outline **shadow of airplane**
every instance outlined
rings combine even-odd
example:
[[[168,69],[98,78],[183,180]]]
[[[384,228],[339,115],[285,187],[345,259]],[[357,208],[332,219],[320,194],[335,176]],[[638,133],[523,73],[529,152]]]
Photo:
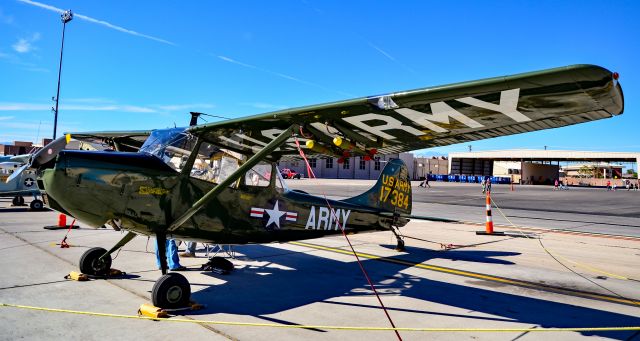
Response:
[[[249,315],[273,320],[278,317],[264,315],[274,314],[318,302],[359,307],[364,305],[333,301],[330,299],[347,296],[373,295],[356,262],[345,262],[329,259],[303,252],[292,252],[284,253],[279,249],[263,245],[237,246],[236,251],[245,255],[246,260],[259,260],[266,263],[259,266],[250,265],[236,269],[231,275],[222,277],[227,283],[207,287],[192,294],[194,300],[207,306],[206,310],[192,314],[224,313],[229,314]],[[570,327],[640,326],[640,318],[608,311],[556,302],[524,295],[517,295],[434,280],[405,274],[399,271],[410,266],[385,262],[365,260],[363,264],[384,300],[384,295],[400,295],[490,315],[482,317],[425,310],[388,307],[390,311],[402,311],[429,316],[448,316],[467,319],[466,326],[483,326],[486,321],[515,322],[547,328]],[[511,252],[475,251],[458,250],[443,252],[415,252],[387,258],[417,264],[433,258],[457,259],[474,262],[509,264],[514,263],[492,258],[517,255]],[[635,332],[599,332],[581,332],[584,336],[598,336],[624,340]],[[378,308],[373,299],[371,305],[365,307]],[[473,284],[473,279],[466,279],[466,283]],[[438,327],[426,325],[414,327]]]

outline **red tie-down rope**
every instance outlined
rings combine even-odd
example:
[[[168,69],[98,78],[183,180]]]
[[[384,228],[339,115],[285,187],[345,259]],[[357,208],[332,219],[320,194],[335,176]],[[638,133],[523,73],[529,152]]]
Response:
[[[76,221],[76,219],[74,219],[70,225],[63,239],[60,244],[60,247],[63,248],[69,248],[70,246],[66,241],[69,233],[73,227]]]
[[[323,196],[330,210],[332,215],[340,229],[350,248],[357,261],[358,264],[368,283],[370,287],[374,293],[379,303],[391,325],[394,329],[396,327],[391,317],[381,299],[374,285],[369,276],[356,252],[336,214],[335,210],[332,207],[325,194],[323,192]],[[316,178],[304,153],[300,146],[298,139],[294,136],[295,143],[298,149],[300,155],[305,162],[308,170],[309,178]],[[402,341],[402,339],[398,331],[399,330],[394,330],[398,340]]]

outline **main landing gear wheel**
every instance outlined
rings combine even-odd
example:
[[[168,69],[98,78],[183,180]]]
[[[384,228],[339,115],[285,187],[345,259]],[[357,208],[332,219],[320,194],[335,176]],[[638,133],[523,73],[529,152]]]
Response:
[[[107,252],[104,248],[96,247],[88,250],[81,256],[79,264],[80,270],[84,274],[96,276],[104,276],[108,275],[111,268],[112,260],[110,255],[106,256],[101,260],[98,259]]]
[[[181,308],[189,305],[191,292],[190,285],[187,279],[179,273],[171,272],[158,279],[154,285],[152,291],[152,302],[154,306],[161,308],[168,309]]]
[[[13,198],[12,203],[13,206],[23,206],[25,202],[24,197],[19,195]]]
[[[44,206],[44,203],[40,200],[36,199],[36,200],[31,201],[30,205],[30,209],[36,211],[38,211],[43,210]]]

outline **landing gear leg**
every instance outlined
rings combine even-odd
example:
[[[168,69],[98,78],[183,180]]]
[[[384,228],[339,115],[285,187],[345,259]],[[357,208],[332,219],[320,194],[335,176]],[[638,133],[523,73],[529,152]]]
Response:
[[[162,272],[163,275],[166,275],[168,270],[167,258],[166,251],[166,233],[162,232],[161,234],[160,232],[156,234],[157,244],[157,249],[159,257],[160,264],[160,268]]]
[[[393,232],[397,240],[397,245],[395,249],[397,251],[402,252],[406,250],[404,241],[399,233],[400,232],[395,230],[397,229],[396,227],[392,227],[391,231]]]
[[[188,280],[182,275],[175,272],[167,273],[168,268],[166,250],[166,234],[164,231],[156,234],[158,255],[160,259],[160,265],[163,275],[155,283],[152,290],[152,302],[154,306],[167,309],[180,308],[188,306],[190,302],[191,289]]]

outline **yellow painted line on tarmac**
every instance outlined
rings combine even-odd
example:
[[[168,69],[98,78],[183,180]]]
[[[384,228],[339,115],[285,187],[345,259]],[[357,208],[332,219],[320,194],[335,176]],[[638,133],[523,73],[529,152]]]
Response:
[[[395,259],[366,253],[356,252],[359,257],[385,262],[409,266],[444,273],[502,283],[516,286],[525,287],[542,291],[550,292],[593,299],[636,306],[640,305],[640,301],[619,297],[606,295],[584,291],[568,289],[525,281],[496,276],[444,267],[411,262],[399,259]],[[352,251],[337,248],[302,242],[289,242],[289,244],[337,253],[349,255],[353,255]]]
[[[398,327],[394,328],[388,327],[360,326],[339,326],[317,325],[297,325],[270,323],[245,322],[187,319],[171,318],[156,318],[137,315],[130,315],[82,311],[41,307],[12,304],[4,303],[0,303],[0,307],[24,309],[57,313],[63,313],[102,317],[119,318],[163,322],[222,325],[250,327],[265,327],[289,329],[309,329],[332,330],[365,331],[392,331],[415,332],[516,332],[520,333],[527,332],[586,332],[609,331],[640,331],[640,326],[614,327],[561,328],[450,328],[432,328]]]

